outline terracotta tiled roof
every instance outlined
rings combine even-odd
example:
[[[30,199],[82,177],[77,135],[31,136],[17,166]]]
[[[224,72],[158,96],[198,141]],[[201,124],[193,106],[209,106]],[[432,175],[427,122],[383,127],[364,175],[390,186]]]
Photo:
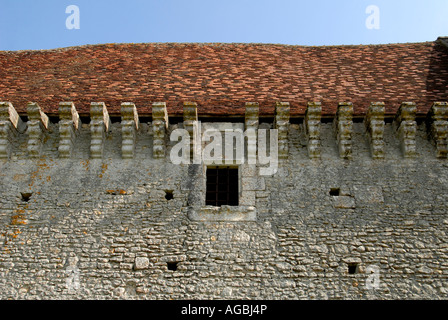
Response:
[[[382,101],[386,103],[386,113],[394,113],[402,101],[412,101],[417,103],[419,113],[425,113],[434,101],[448,101],[448,49],[437,41],[422,43],[375,45],[311,47],[267,44],[115,44],[95,45],[38,51],[0,52],[0,101],[11,101],[19,112],[24,112],[28,101],[36,102],[49,114],[56,113],[60,101],[73,101],[79,113],[88,113],[90,102],[105,102],[110,113],[119,114],[121,102],[135,102],[140,114],[150,114],[152,102],[166,102],[170,115],[181,114],[183,101],[193,101],[198,103],[198,110],[201,115],[234,114],[244,114],[244,102],[260,102],[260,114],[273,114],[275,101],[286,101],[290,103],[292,116],[304,114],[307,101],[322,101],[324,114],[334,114],[338,102],[351,101],[354,105],[355,114],[363,114],[371,101]]]

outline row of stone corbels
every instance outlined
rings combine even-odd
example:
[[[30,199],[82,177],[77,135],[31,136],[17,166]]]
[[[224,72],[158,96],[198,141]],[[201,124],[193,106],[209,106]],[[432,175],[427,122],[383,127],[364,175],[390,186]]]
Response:
[[[36,103],[29,103],[27,107],[28,122],[24,123],[10,102],[0,102],[0,158],[10,158],[12,140],[20,133],[28,133],[28,152],[30,157],[39,157],[45,134],[48,129],[49,119]],[[80,119],[73,102],[60,102],[59,107],[59,158],[70,158],[81,126]],[[416,153],[415,137],[417,128],[415,103],[403,102],[398,110],[393,122],[405,157],[414,157]],[[435,102],[428,113],[426,121],[429,136],[436,146],[437,157],[446,159],[448,152],[447,142],[448,132],[448,104],[444,102]],[[384,143],[383,139],[385,123],[385,104],[377,101],[369,106],[364,122],[374,160],[384,158]],[[111,122],[104,102],[92,102],[90,108],[90,121],[91,141],[90,150],[91,158],[102,158],[105,138],[111,127]],[[352,159],[353,105],[349,102],[341,102],[338,106],[335,118],[333,122],[340,158]],[[134,158],[136,135],[139,128],[139,119],[136,107],[133,103],[121,103],[122,153],[122,158]],[[322,108],[320,102],[308,102],[304,122],[305,132],[308,142],[309,158],[321,158],[320,129]],[[164,158],[166,154],[166,138],[169,121],[165,102],[157,102],[152,105],[153,158]],[[290,107],[288,102],[277,102],[275,110],[274,128],[278,129],[278,157],[283,160],[288,157],[288,135],[290,115]],[[259,105],[255,101],[245,104],[245,127],[247,135],[255,135],[248,138],[248,155],[256,156],[257,142],[256,136],[259,124]],[[194,122],[198,120],[197,104],[193,102],[185,102],[183,108],[184,127],[193,139]]]
[[[9,158],[11,153],[12,140],[16,137],[18,133],[24,133],[28,134],[28,144],[27,148],[29,157],[35,158],[40,156],[41,151],[45,136],[47,134],[49,121],[47,116],[36,103],[28,103],[27,108],[28,123],[23,122],[13,106],[10,102],[0,102],[0,158]],[[81,126],[81,121],[73,102],[60,102],[59,107],[59,145],[58,149],[60,158],[70,158],[73,152],[75,141],[79,133]],[[90,108],[90,115],[91,119],[90,123],[91,139],[90,150],[91,158],[103,158],[104,142],[107,134],[111,128],[111,123],[106,106],[103,102],[92,102]],[[135,145],[135,134],[139,126],[137,111],[134,104],[130,103],[123,103],[121,106],[122,120],[122,135],[123,139],[122,152],[124,158],[128,158],[133,157]]]
[[[278,130],[278,147],[279,145],[278,155],[280,159],[284,159],[288,157],[288,135],[290,116],[290,105],[286,102],[277,102],[275,109],[274,127]],[[259,127],[259,104],[256,102],[249,102],[245,104],[245,127],[247,138],[247,151],[248,157],[256,157],[257,153],[257,131]],[[184,128],[190,133],[190,137],[193,138],[193,125],[195,121],[198,121],[197,104],[193,102],[186,102],[184,105],[183,119]],[[247,159],[250,160],[257,160],[255,159]]]
[[[405,158],[411,158],[416,156],[416,144],[415,140],[417,131],[416,114],[417,107],[415,103],[411,102],[403,102],[400,106],[393,120],[393,127],[399,139],[402,152]],[[435,102],[428,113],[426,119],[426,124],[429,137],[436,147],[436,156],[439,158],[446,158],[448,153],[447,143],[448,131],[448,102]],[[372,158],[377,159],[383,159],[385,156],[384,146],[385,110],[385,104],[381,102],[373,102],[369,107],[364,119],[364,123],[371,150]],[[349,102],[339,102],[333,125],[335,131],[339,154],[340,158],[352,159],[353,110],[353,105]],[[308,152],[310,158],[320,158],[321,154],[320,147],[320,128],[322,108],[320,102],[309,102],[307,108],[304,121],[305,131],[308,142]]]
[[[27,123],[23,122],[11,103],[6,103],[0,102],[0,158],[8,158],[11,151],[11,144],[13,139],[16,138],[19,133],[23,133],[26,131],[28,135],[28,152],[31,158],[39,155],[42,144],[43,137],[43,132],[48,129],[49,119],[41,110],[39,106],[35,103],[29,103],[27,109],[28,119]]]

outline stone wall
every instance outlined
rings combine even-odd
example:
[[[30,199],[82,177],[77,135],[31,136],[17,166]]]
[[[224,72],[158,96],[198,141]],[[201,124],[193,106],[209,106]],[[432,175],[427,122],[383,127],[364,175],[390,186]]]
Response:
[[[70,158],[60,158],[58,151],[60,136],[58,123],[49,122],[42,138],[42,148],[38,157],[30,158],[28,150],[28,134],[18,132],[10,139],[11,147],[9,158],[0,161],[0,299],[406,299],[448,299],[448,175],[446,158],[439,157],[426,121],[415,122],[415,155],[407,157],[395,122],[385,121],[383,131],[383,158],[372,157],[370,136],[365,123],[354,121],[349,131],[343,125],[345,150],[350,145],[351,159],[343,158],[333,122],[319,124],[320,156],[310,158],[308,147],[309,136],[302,122],[288,124],[287,155],[274,176],[253,177],[262,181],[251,188],[257,219],[243,221],[191,220],[203,171],[191,165],[173,165],[168,159],[153,157],[153,128],[151,123],[140,122],[136,132],[132,159],[122,159],[122,123],[111,122],[103,140],[103,159],[91,159],[91,129],[88,124],[80,125]],[[182,125],[169,123],[167,133]],[[260,121],[260,125],[269,128],[276,124]],[[174,143],[166,143],[166,155]]]

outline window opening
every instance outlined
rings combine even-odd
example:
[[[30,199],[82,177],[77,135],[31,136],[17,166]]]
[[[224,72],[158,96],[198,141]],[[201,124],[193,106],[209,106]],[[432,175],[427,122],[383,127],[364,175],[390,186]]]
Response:
[[[206,205],[217,206],[227,205],[232,206],[238,206],[239,189],[238,176],[238,168],[224,167],[207,168],[206,175],[207,182],[206,185]]]

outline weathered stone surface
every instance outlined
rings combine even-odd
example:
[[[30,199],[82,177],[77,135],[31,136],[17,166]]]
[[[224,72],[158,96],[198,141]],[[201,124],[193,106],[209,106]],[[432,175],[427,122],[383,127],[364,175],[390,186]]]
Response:
[[[189,219],[193,221],[231,221],[235,222],[248,221],[256,221],[257,215],[256,208],[252,206],[227,206],[217,207],[207,206],[202,208],[199,210],[191,210],[189,214]]]
[[[11,153],[11,145],[13,140],[17,135],[18,131],[22,133],[26,130],[26,124],[23,122],[10,102],[0,102],[0,158],[9,158]]]
[[[152,120],[153,136],[153,158],[165,158],[166,148],[165,143],[166,137],[166,131],[169,125],[168,116],[165,103],[154,103],[152,106],[152,116],[153,122]]]
[[[73,102],[61,102],[59,105],[59,145],[58,149],[60,158],[70,158],[73,152],[75,145],[76,138],[79,134],[80,129],[81,125],[81,121]]]
[[[191,146],[190,151],[190,159],[194,158],[195,152],[197,155],[198,151],[194,149],[193,139],[194,140],[195,139],[195,135],[199,133],[197,132],[198,128],[198,120],[197,103],[193,102],[184,102],[183,107],[183,126],[185,130],[187,130],[190,136],[191,141],[190,146]]]
[[[28,145],[28,152],[30,157],[33,158],[39,157],[42,148],[42,144],[46,130],[48,129],[48,117],[43,113],[41,109],[37,103],[29,103],[27,106],[28,124],[27,122]]]
[[[146,269],[149,267],[150,263],[149,258],[145,257],[136,257],[135,262],[135,267],[134,265],[135,270],[139,270]]]
[[[415,160],[403,161],[399,147],[400,142],[390,121],[386,121],[383,136],[387,156],[381,161],[374,160],[366,142],[365,123],[353,122],[352,147],[353,159],[348,162],[339,157],[332,123],[320,123],[321,160],[315,161],[309,158],[303,131],[289,130],[289,156],[276,175],[259,177],[257,164],[240,164],[239,207],[205,207],[205,169],[203,165],[177,165],[151,157],[152,140],[147,130],[138,131],[133,159],[122,161],[121,123],[111,123],[102,160],[90,160],[90,129],[87,124],[80,126],[71,158],[58,159],[58,123],[48,123],[48,136],[38,159],[30,159],[27,150],[27,134],[18,132],[12,137],[10,159],[0,161],[0,299],[11,299],[248,299],[447,299],[448,207],[448,165],[436,157],[424,121],[416,125],[415,140],[418,146]],[[355,267],[355,274],[348,273],[349,264]],[[170,131],[178,124],[168,124]],[[167,152],[174,145],[167,142]],[[141,128],[149,128],[145,123],[140,123]],[[173,194],[171,199],[166,198],[167,192]]]
[[[249,164],[255,164],[257,156],[257,134],[259,123],[259,104],[254,102],[247,102],[245,105],[245,130],[247,137],[247,160]]]
[[[417,107],[415,103],[411,102],[403,102],[398,110],[394,120],[394,126],[397,133],[399,139],[402,152],[404,157],[408,158],[412,158],[416,156],[416,137],[417,125],[415,120]]]
[[[353,107],[352,103],[348,102],[342,102],[338,104],[338,107],[334,121],[334,126],[336,134],[336,139],[338,146],[339,154],[341,158],[350,159],[352,158],[352,143],[353,121],[352,119],[353,115]]]
[[[436,147],[436,156],[439,158],[446,158],[448,153],[447,139],[448,137],[448,103],[444,102],[435,102],[432,106],[428,114],[426,119],[427,123],[428,136],[432,141]]]
[[[308,141],[307,146],[308,150],[308,154],[310,158],[321,158],[320,130],[320,126],[322,109],[320,102],[309,102],[306,110],[304,123],[305,129],[305,134]]]
[[[125,159],[130,159],[134,158],[137,133],[140,125],[138,114],[135,104],[131,103],[121,103],[121,115],[122,137],[122,157]]]
[[[288,136],[290,115],[290,107],[289,103],[285,102],[278,102],[276,105],[276,111],[274,123],[274,127],[278,130],[278,155],[279,159],[287,159],[289,151],[288,144],[289,144],[288,140]]]
[[[355,208],[355,199],[349,196],[338,196],[333,198],[335,208],[344,208],[346,209]]]
[[[103,156],[104,145],[107,133],[108,133],[111,126],[110,118],[109,117],[106,106],[103,102],[92,102],[90,112],[91,122],[90,120],[91,141],[90,150],[91,154],[91,158],[102,158]]]
[[[384,141],[383,137],[385,124],[384,119],[385,107],[383,102],[377,102],[370,105],[364,121],[366,128],[373,159],[382,159],[385,157],[384,148]]]

